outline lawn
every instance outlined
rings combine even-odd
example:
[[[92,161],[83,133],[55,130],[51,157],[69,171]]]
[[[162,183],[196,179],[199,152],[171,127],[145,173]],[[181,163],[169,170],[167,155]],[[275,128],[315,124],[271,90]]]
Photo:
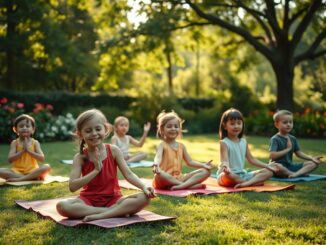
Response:
[[[35,200],[55,198],[73,195],[68,190],[68,183],[54,183],[46,185],[33,185],[20,187],[0,186],[0,244],[326,244],[326,180],[306,183],[302,182],[296,184],[295,190],[267,193],[257,193],[247,192],[206,196],[193,196],[186,198],[179,198],[160,196],[152,200],[151,204],[145,209],[164,215],[178,217],[174,221],[135,225],[123,228],[111,229],[104,229],[91,226],[76,228],[69,228],[59,225],[48,219],[44,219],[32,212],[26,211],[16,206],[13,200]],[[219,159],[219,146],[215,135],[203,135],[199,136],[186,136],[182,139],[193,159],[204,161],[213,160],[216,164]],[[74,154],[75,146],[73,142],[42,143],[42,148],[46,156],[46,161],[52,165],[53,169],[52,174],[68,176],[71,166],[59,163],[59,159],[71,159]],[[248,137],[249,146],[254,156],[267,162],[268,156],[268,139],[261,137]],[[311,154],[325,154],[326,140],[299,139],[299,143],[304,152]],[[143,149],[150,154],[149,159],[153,159],[158,139],[148,138]],[[8,167],[7,160],[9,145],[0,145],[0,167]],[[141,177],[152,177],[151,169],[145,168],[138,168],[133,171]],[[326,174],[326,163],[314,172],[318,174]],[[124,195],[135,192],[123,190]]]

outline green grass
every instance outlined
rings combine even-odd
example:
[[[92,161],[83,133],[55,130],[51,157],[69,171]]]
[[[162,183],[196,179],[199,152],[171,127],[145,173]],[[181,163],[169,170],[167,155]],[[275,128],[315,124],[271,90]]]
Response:
[[[42,218],[33,212],[26,211],[14,205],[14,200],[36,200],[54,198],[73,195],[68,191],[68,183],[54,183],[46,185],[33,185],[20,187],[0,186],[0,244],[130,244],[325,244],[326,240],[326,180],[305,183],[301,182],[297,184],[295,190],[270,193],[255,193],[249,192],[204,196],[193,196],[186,198],[179,198],[160,196],[154,199],[146,209],[164,215],[177,216],[175,221],[136,225],[109,230],[91,226],[76,228],[69,228],[55,224],[52,220]],[[187,136],[182,139],[193,159],[204,161],[213,159],[216,164],[219,159],[219,145],[215,135],[203,135],[199,136]],[[68,176],[71,166],[58,163],[60,159],[71,159],[74,154],[74,144],[70,142],[42,143],[42,148],[46,156],[46,161],[52,165],[53,169],[52,174]],[[249,146],[254,156],[267,162],[268,156],[268,139],[261,137],[248,137]],[[311,154],[325,154],[326,140],[319,140],[299,139],[299,143],[304,152]],[[9,167],[6,159],[9,149],[9,145],[0,145],[0,167]],[[149,158],[153,158],[158,140],[150,137],[146,142],[144,149],[151,154]],[[133,171],[141,177],[152,177],[151,169],[139,168]],[[318,174],[326,174],[326,164],[322,164],[314,173]],[[123,190],[124,195],[135,192]]]

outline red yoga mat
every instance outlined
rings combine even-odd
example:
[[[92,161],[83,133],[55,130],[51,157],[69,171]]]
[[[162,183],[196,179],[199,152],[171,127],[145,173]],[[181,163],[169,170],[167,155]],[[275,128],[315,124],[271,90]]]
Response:
[[[179,197],[184,197],[195,194],[205,194],[203,195],[217,194],[237,192],[251,191],[260,192],[272,192],[285,190],[294,189],[295,185],[280,186],[280,185],[266,183],[261,186],[254,186],[239,188],[227,187],[219,186],[215,178],[210,177],[202,183],[206,185],[206,189],[195,189],[175,190],[173,191],[169,190],[165,190],[155,189],[156,194],[172,196]],[[119,180],[120,187],[128,189],[133,189],[138,190],[138,188],[134,186],[125,180]],[[152,185],[152,179],[146,179],[142,178],[141,180],[148,185]]]

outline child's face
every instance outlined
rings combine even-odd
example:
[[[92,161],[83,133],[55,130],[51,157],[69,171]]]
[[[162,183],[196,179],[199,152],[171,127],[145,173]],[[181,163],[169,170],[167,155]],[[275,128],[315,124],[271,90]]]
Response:
[[[243,128],[243,121],[238,119],[233,119],[235,120],[228,120],[224,125],[224,129],[227,131],[228,137],[238,137],[238,135],[242,132]]]
[[[117,134],[121,135],[125,135],[128,132],[129,128],[129,122],[126,120],[122,120],[116,125],[115,129]]]
[[[19,137],[29,137],[33,134],[35,130],[33,126],[31,121],[27,119],[26,119],[19,121],[17,125],[14,129],[14,130]]]
[[[103,123],[101,119],[95,117],[83,124],[81,131],[79,132],[79,136],[85,140],[85,142],[89,148],[92,148],[97,147],[104,142],[104,140],[108,132],[108,130]]]
[[[282,134],[286,134],[290,133],[290,132],[293,128],[293,116],[291,115],[283,115],[281,116],[280,116],[279,120],[275,122],[275,126],[279,131]]]
[[[167,122],[163,127],[163,134],[166,140],[167,139],[176,139],[178,136],[180,132],[181,128],[180,129],[180,124],[179,120],[175,118],[168,121]]]

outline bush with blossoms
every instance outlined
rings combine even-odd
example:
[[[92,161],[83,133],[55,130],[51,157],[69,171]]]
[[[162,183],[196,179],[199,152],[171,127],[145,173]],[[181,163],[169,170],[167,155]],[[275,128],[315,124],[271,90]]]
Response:
[[[75,120],[71,114],[62,115],[56,116],[52,114],[53,108],[52,104],[47,104],[35,103],[34,108],[31,112],[25,110],[25,104],[14,101],[10,101],[6,98],[1,98],[0,103],[0,143],[9,143],[18,136],[13,132],[13,125],[15,118],[22,114],[28,114],[35,119],[36,127],[35,133],[33,137],[41,141],[70,140],[72,137],[75,124]]]

